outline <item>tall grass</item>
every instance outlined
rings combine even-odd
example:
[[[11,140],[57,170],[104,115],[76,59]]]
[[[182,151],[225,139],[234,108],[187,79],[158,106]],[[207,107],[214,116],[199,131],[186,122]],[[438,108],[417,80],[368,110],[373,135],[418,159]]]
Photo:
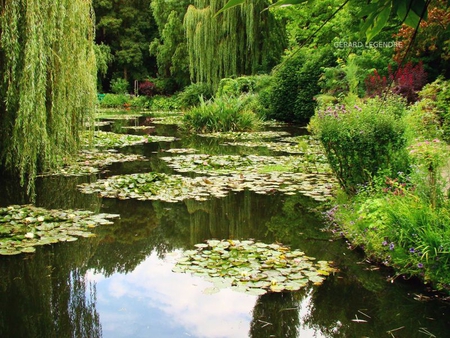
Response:
[[[200,105],[192,108],[184,114],[184,128],[192,132],[203,133],[237,131],[249,131],[258,129],[261,121],[255,112],[248,108],[247,101],[242,97],[235,98],[233,97],[221,97],[210,101],[204,101],[202,98]]]

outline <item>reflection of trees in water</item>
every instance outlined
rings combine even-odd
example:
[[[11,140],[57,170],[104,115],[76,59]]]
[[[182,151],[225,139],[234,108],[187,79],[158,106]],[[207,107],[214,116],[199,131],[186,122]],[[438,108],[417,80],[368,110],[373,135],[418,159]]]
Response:
[[[365,287],[368,283],[362,283],[358,278],[368,278],[363,275],[354,278],[348,277],[343,278],[331,277],[315,290],[302,324],[320,332],[327,337],[375,337],[390,336],[387,332],[397,328],[402,328],[392,334],[397,337],[417,338],[427,336],[419,329],[423,327],[438,337],[448,336],[448,329],[450,322],[448,315],[450,311],[450,305],[435,301],[429,302],[421,302],[413,300],[413,298],[402,285],[385,283],[384,288],[378,291],[371,291]],[[407,285],[408,292],[413,292],[412,285]],[[373,278],[378,279],[378,272],[373,272]]]
[[[101,200],[96,194],[84,194],[77,190],[77,185],[88,182],[89,182],[90,178],[85,176],[81,177],[50,176],[38,179],[36,183],[36,190],[37,194],[36,199],[36,205],[49,209],[79,209],[90,210],[94,212],[99,212]]]
[[[26,193],[26,188],[20,186],[20,179],[1,172],[1,167],[0,169],[0,206],[5,206],[13,204],[27,204],[31,203],[31,198]]]
[[[7,337],[27,338],[34,337],[77,337],[83,337],[90,338],[101,337],[101,328],[98,314],[95,307],[95,288],[84,279],[85,271],[84,267],[93,247],[92,242],[85,240],[80,240],[73,243],[40,248],[36,254],[31,256],[0,257],[0,337]]]
[[[278,211],[281,207],[280,196],[270,195],[258,195],[248,191],[238,193],[231,193],[223,198],[210,200],[202,202],[198,202],[190,200],[186,201],[187,209],[189,213],[189,222],[191,239],[190,244],[192,245],[211,238],[222,239],[247,239],[252,238],[265,241],[272,242],[273,238],[268,238],[267,233],[267,223],[272,215]]]
[[[96,231],[100,244],[90,262],[90,267],[103,273],[107,276],[117,272],[131,272],[148,256],[153,252],[157,253],[159,257],[163,257],[168,252],[178,249],[192,249],[194,244],[213,238],[227,239],[232,238],[248,238],[265,239],[267,231],[265,224],[270,217],[280,206],[278,197],[272,196],[261,196],[246,192],[237,194],[232,194],[224,198],[200,202],[191,200],[178,203],[170,203],[157,201],[115,200],[105,200],[102,212],[118,213],[122,216],[111,226],[101,226]]]
[[[249,337],[256,338],[276,337],[291,338],[297,338],[300,324],[299,312],[301,300],[305,297],[306,291],[302,290],[295,292],[270,293],[260,296],[257,301],[253,310],[253,318],[251,323]]]

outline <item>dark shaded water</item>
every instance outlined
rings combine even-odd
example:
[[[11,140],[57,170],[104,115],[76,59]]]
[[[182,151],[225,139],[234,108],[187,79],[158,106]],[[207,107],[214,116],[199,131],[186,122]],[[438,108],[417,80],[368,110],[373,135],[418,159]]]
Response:
[[[449,305],[439,300],[423,301],[414,300],[420,294],[426,294],[424,288],[409,281],[397,280],[393,283],[386,282],[389,272],[372,269],[359,253],[348,250],[343,240],[332,240],[330,234],[322,231],[323,225],[314,210],[318,203],[301,195],[288,196],[279,194],[261,195],[247,191],[204,202],[188,201],[178,203],[126,201],[99,198],[79,193],[75,187],[96,177],[67,178],[55,177],[38,180],[36,204],[48,208],[81,208],[101,212],[119,213],[122,217],[113,225],[96,228],[97,237],[38,248],[36,254],[0,258],[0,337],[228,337],[232,338],[247,337],[448,337],[450,328]],[[271,294],[256,297],[225,289],[211,296],[202,292],[211,285],[202,278],[170,271],[180,253],[209,238],[255,239],[270,243],[278,240],[321,260],[333,260],[341,271],[327,279],[325,283],[296,292]],[[125,173],[152,171],[172,172],[158,157],[167,155],[163,149],[182,147],[196,147],[202,153],[219,154],[269,152],[263,149],[226,147],[214,140],[190,136],[179,141],[126,148],[123,152],[144,154],[149,161],[111,165],[101,176]],[[0,182],[0,206],[27,203],[27,198],[15,182],[3,178]],[[156,126],[152,133],[169,136],[178,133],[174,126]],[[303,133],[302,129],[290,128],[292,134]],[[125,122],[115,123],[116,130]]]

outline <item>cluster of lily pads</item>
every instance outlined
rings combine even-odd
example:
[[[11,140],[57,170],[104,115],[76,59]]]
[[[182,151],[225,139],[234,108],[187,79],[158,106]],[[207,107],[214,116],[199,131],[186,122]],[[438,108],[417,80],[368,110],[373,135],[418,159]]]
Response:
[[[94,138],[92,146],[96,148],[119,148],[147,143],[152,142],[170,142],[175,140],[175,137],[162,136],[152,135],[142,135],[120,134],[115,133],[111,132],[99,131],[95,131]],[[88,147],[89,143],[88,139],[85,139],[85,146]]]
[[[265,194],[280,192],[290,195],[301,193],[318,201],[323,201],[330,197],[332,186],[328,175],[307,174],[301,173],[277,172],[262,174],[252,172],[222,176],[205,176],[192,178],[179,175],[171,175],[152,172],[148,173],[113,176],[90,183],[85,183],[78,186],[83,193],[97,193],[102,197],[124,199],[153,200],[160,200],[168,202],[176,202],[188,199],[203,201],[213,197],[220,198],[225,196],[231,191],[242,191],[246,189],[253,191],[259,194]]]
[[[169,166],[180,172],[192,172],[200,174],[224,174],[243,173],[251,171],[264,173],[270,171],[293,172],[299,171],[308,172],[313,172],[327,174],[331,173],[329,166],[323,161],[311,163],[303,155],[281,156],[264,156],[250,155],[246,156],[234,155],[217,155],[195,154],[189,154],[172,157],[162,157],[161,159],[168,163]]]
[[[32,253],[36,251],[36,246],[56,243],[61,242],[69,242],[77,240],[78,237],[89,237],[96,236],[89,230],[100,225],[105,225],[114,223],[110,219],[119,217],[119,215],[113,214],[94,214],[93,212],[84,210],[49,210],[31,205],[14,205],[0,208],[0,255],[14,255],[22,253]]]
[[[161,116],[152,118],[152,123],[156,124],[165,125],[179,125],[179,126],[183,124],[183,121],[181,117],[180,119],[181,113],[171,113],[173,114]]]
[[[328,261],[321,261],[315,262],[314,258],[307,256],[299,250],[292,250],[280,244],[269,244],[247,240],[242,241],[234,240],[209,240],[205,243],[195,244],[196,250],[186,250],[173,268],[173,272],[188,272],[205,277],[215,286],[206,290],[207,294],[217,292],[222,288],[230,287],[235,290],[255,295],[260,295],[271,292],[296,291],[311,284],[320,285],[328,275],[337,271]]]
[[[287,132],[283,131],[278,132],[274,131],[262,131],[260,132],[221,132],[207,133],[199,134],[199,136],[206,137],[214,138],[231,139],[248,140],[263,139],[278,138],[284,136],[291,135]]]
[[[74,163],[69,163],[64,166],[50,172],[46,173],[40,176],[60,175],[67,176],[83,176],[97,173],[104,167],[119,162],[145,161],[145,156],[134,154],[123,154],[113,150],[101,151],[94,149],[92,150],[86,150],[80,151]]]

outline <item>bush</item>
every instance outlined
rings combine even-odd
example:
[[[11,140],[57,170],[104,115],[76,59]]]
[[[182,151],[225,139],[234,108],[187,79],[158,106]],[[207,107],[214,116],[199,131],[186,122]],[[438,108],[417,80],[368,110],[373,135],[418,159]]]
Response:
[[[173,111],[180,110],[180,105],[178,96],[175,95],[171,96],[167,96],[157,95],[153,97],[152,98],[149,103],[149,108],[154,111]]]
[[[139,94],[144,95],[150,97],[156,94],[156,85],[152,82],[148,80],[144,80],[146,81],[140,82],[138,88]]]
[[[184,116],[184,125],[187,130],[199,133],[219,132],[238,131],[248,131],[258,129],[260,121],[254,112],[247,108],[246,101],[243,97],[236,98],[232,97],[230,98],[217,98],[213,101],[207,101],[201,100],[201,104],[189,110]]]
[[[103,98],[100,103],[101,106],[106,107],[120,107],[125,105],[130,104],[131,100],[130,97],[124,94],[106,94]]]
[[[441,79],[443,78],[439,78],[432,83],[428,84],[419,92],[419,97],[423,100],[421,101],[429,103],[422,110],[423,114],[428,115],[432,114],[433,118],[437,120],[436,126],[442,129],[443,137],[446,141],[450,141],[450,81]]]
[[[378,173],[383,172],[388,175],[395,178],[398,172],[404,172],[408,170],[407,145],[407,127],[403,117],[405,109],[405,103],[397,97],[392,97],[385,102],[378,98],[373,98],[359,104],[341,104],[323,109],[318,109],[309,126],[315,137],[319,139],[325,151],[329,163],[341,186],[347,193],[355,194],[360,186],[369,183]]]
[[[335,214],[334,221],[338,224],[346,237],[355,245],[361,246],[369,257],[373,260],[395,268],[397,275],[417,276],[426,282],[432,282],[435,287],[448,290],[450,286],[450,253],[448,249],[450,245],[450,222],[449,203],[437,208],[419,198],[410,190],[399,188],[396,193],[385,192],[362,194],[353,200],[351,204],[339,206]]]
[[[212,98],[213,94],[211,88],[205,83],[195,83],[186,87],[179,95],[179,100],[181,108],[187,108],[199,105],[201,102],[201,98],[208,100]]]
[[[320,77],[322,73],[322,67],[332,66],[334,63],[332,54],[325,49],[319,50],[310,50],[302,51],[292,55],[281,64],[274,74],[274,82],[270,97],[270,109],[267,117],[285,121],[304,122],[309,120],[313,116],[316,105],[315,95],[319,94],[321,89],[318,83]]]
[[[126,80],[122,78],[119,78],[111,80],[110,87],[111,85],[111,91],[116,94],[125,94],[129,93],[129,82]]]
[[[235,79],[231,78],[226,78],[222,79],[219,83],[218,92],[217,90],[216,96],[238,96],[245,93],[250,93],[254,92],[256,84],[254,76],[242,76],[244,77],[239,77]]]

